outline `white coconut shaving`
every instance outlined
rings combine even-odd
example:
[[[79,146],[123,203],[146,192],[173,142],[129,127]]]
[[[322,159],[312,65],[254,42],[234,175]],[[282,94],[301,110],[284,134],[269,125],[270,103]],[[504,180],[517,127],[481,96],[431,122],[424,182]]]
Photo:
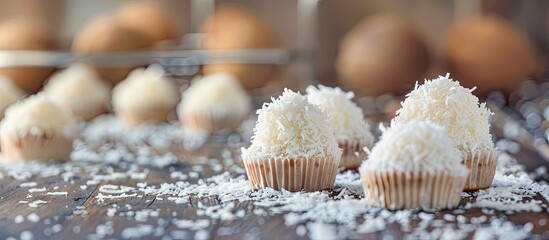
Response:
[[[178,93],[177,88],[173,82],[164,76],[164,70],[159,65],[150,65],[147,69],[139,68],[132,71],[125,80],[119,83],[113,90],[112,97],[114,110],[121,109],[141,109],[154,108],[158,106],[175,107],[178,100]]]
[[[419,172],[426,171],[432,173],[439,171],[466,172],[468,168],[461,164],[461,153],[455,148],[444,127],[432,123],[427,121],[412,120],[405,123],[394,123],[388,130],[384,131],[379,142],[373,148],[368,157],[368,160],[362,164],[361,170],[391,171],[402,172]]]
[[[115,165],[135,164],[155,166],[161,168],[177,162],[178,158],[172,151],[174,146],[182,146],[184,150],[193,150],[201,147],[208,139],[207,135],[186,134],[178,122],[174,122],[156,125],[141,125],[129,131],[123,127],[115,117],[111,116],[101,116],[90,122],[86,126],[82,131],[80,137],[75,140],[74,146],[74,150],[71,154],[71,160],[81,162],[92,162],[105,163]],[[110,141],[107,145],[105,141]]]
[[[279,98],[273,98],[271,103],[265,103],[262,108],[257,111],[258,119],[255,127],[251,145],[248,149],[242,148],[242,158],[259,159],[274,159],[278,160],[287,159],[335,158],[340,158],[342,150],[338,148],[332,125],[326,120],[327,116],[316,106],[308,102],[307,98],[286,88]]]
[[[287,238],[306,237],[317,240],[331,237],[338,239],[381,238],[386,239],[492,239],[503,238],[508,239],[543,238],[547,227],[544,217],[548,212],[549,187],[547,183],[533,180],[520,163],[505,152],[514,151],[516,142],[509,140],[502,144],[493,185],[488,189],[462,195],[462,203],[454,210],[435,211],[409,210],[392,211],[368,206],[363,198],[360,176],[355,170],[337,173],[333,191],[299,192],[277,191],[269,188],[254,190],[247,179],[239,158],[238,150],[244,143],[240,137],[229,137],[226,144],[216,147],[219,142],[212,143],[211,155],[193,154],[179,154],[183,132],[177,123],[140,128],[125,134],[113,117],[101,117],[87,124],[79,141],[78,159],[62,164],[45,164],[38,162],[19,164],[3,164],[0,159],[0,172],[11,186],[9,191],[24,191],[6,196],[6,200],[20,195],[18,206],[32,211],[66,204],[68,216],[30,215],[21,213],[4,219],[7,224],[22,223],[20,227],[11,229],[3,235],[7,239],[20,239],[22,235],[32,234],[36,238],[60,238],[54,233],[73,234],[90,239],[115,238],[162,238],[166,239],[209,238],[217,237],[251,239],[268,238],[282,231]],[[86,207],[91,211],[107,210],[97,216],[101,223],[91,228],[62,224],[68,221],[78,223],[87,213]],[[174,164],[155,164],[164,161],[166,153],[157,149],[170,150],[170,146],[177,148],[173,154]],[[67,196],[62,195],[52,196],[47,194],[54,191],[67,192]],[[96,188],[95,194],[90,199],[86,193]],[[75,201],[84,205],[74,207]]]
[[[228,113],[235,114],[238,116],[243,116],[249,113],[251,109],[251,98],[235,77],[228,73],[216,73],[204,76],[196,77],[192,80],[191,86],[183,92],[181,102],[178,107],[178,114],[182,115],[186,115],[190,113],[203,112],[203,111],[219,113]]]
[[[400,231],[403,239],[435,239],[439,238],[454,239],[463,239],[471,235],[481,236],[489,239],[500,236],[508,236],[512,239],[521,239],[532,236],[532,223],[517,225],[506,219],[515,212],[537,212],[548,207],[541,201],[535,199],[537,195],[549,190],[549,186],[540,184],[531,180],[521,166],[513,158],[506,154],[501,154],[494,185],[489,191],[480,191],[476,197],[466,194],[462,197],[464,203],[454,210],[448,210],[440,212],[426,212],[418,210],[408,210],[392,211],[368,206],[362,198],[360,175],[352,170],[337,174],[334,191],[300,192],[277,191],[269,188],[254,190],[242,174],[234,177],[228,172],[206,179],[195,184],[183,181],[139,188],[145,194],[159,196],[166,200],[182,204],[189,204],[192,198],[216,198],[220,203],[215,205],[197,203],[197,215],[223,221],[233,221],[237,219],[246,219],[249,214],[268,219],[273,216],[283,215],[285,225],[296,227],[296,234],[301,236],[306,235],[313,239],[319,239],[337,233],[335,239],[360,238],[365,236],[360,234],[377,233],[389,229]],[[483,215],[466,217],[465,210],[472,208],[481,208]],[[253,202],[253,209],[245,208],[245,212],[235,203],[244,203],[249,201]],[[507,215],[502,215],[500,211],[504,211]]]
[[[345,92],[338,88],[332,88],[321,85],[317,87],[311,86],[307,87],[306,91],[309,102],[316,105],[328,115],[328,120],[334,127],[335,135],[338,140],[359,139],[363,139],[370,143],[374,142],[373,136],[370,130],[369,124],[365,121],[363,111],[355,103],[351,101],[354,96],[354,92]]]
[[[38,136],[45,135],[50,135],[58,131],[65,135],[67,137],[72,137],[77,133],[78,129],[74,120],[70,114],[57,104],[53,102],[50,98],[43,94],[38,94],[25,99],[9,107],[5,113],[5,117],[0,124],[0,133],[4,136],[16,137],[30,135]]]
[[[142,237],[184,235],[181,229],[191,236],[202,235],[218,236],[223,235],[236,237],[251,234],[256,238],[269,236],[262,224],[282,216],[287,231],[295,231],[296,235],[322,240],[324,236],[332,236],[336,239],[374,237],[378,234],[397,234],[394,238],[413,239],[462,239],[474,236],[481,239],[489,239],[505,237],[511,239],[536,238],[540,235],[533,235],[532,223],[510,221],[515,212],[529,212],[546,211],[547,207],[537,195],[547,196],[549,186],[532,181],[521,165],[507,154],[501,154],[493,187],[486,191],[480,191],[475,195],[467,194],[462,196],[464,204],[453,210],[438,212],[427,212],[415,210],[391,211],[367,206],[363,199],[359,173],[352,171],[338,173],[333,191],[305,192],[291,192],[268,189],[254,190],[245,177],[244,173],[237,171],[225,172],[219,175],[197,180],[187,179],[183,181],[176,179],[160,184],[156,182],[147,184],[142,182],[126,186],[117,185],[126,179],[130,179],[134,172],[146,172],[146,169],[135,169],[133,164],[128,171],[120,172],[105,165],[89,165],[75,166],[78,162],[50,166],[37,163],[28,163],[15,169],[12,165],[0,165],[2,172],[7,168],[22,174],[9,174],[14,176],[27,174],[37,180],[43,177],[61,176],[71,172],[78,172],[94,178],[104,192],[112,192],[94,199],[102,204],[113,204],[102,219],[104,223],[97,225],[96,233],[73,228],[72,230],[93,239],[112,235],[130,239],[137,236],[131,233],[137,227],[148,226],[138,234]],[[115,206],[122,199],[143,198],[149,195],[156,199],[147,210],[135,205]],[[233,156],[222,149],[222,158],[196,163],[206,169],[210,161],[216,161],[228,166],[234,165],[234,161],[225,161]],[[257,228],[238,228],[238,222],[252,221],[257,221]],[[25,207],[49,207],[51,203],[37,202],[21,204]],[[463,214],[470,208],[481,208],[482,215],[467,216]],[[196,213],[178,216],[178,209],[196,209]],[[34,193],[37,198],[48,195],[46,191]],[[67,194],[71,200],[79,195],[71,191]],[[43,230],[47,231],[50,226],[53,233],[54,226],[46,225]],[[158,155],[150,155],[150,161],[157,159]],[[125,223],[116,226],[111,220]],[[20,217],[12,221],[29,221]],[[38,229],[35,234],[40,234],[42,229]],[[123,189],[127,190],[116,192],[110,191]],[[216,224],[221,225],[216,232]],[[481,203],[467,204],[476,201]]]
[[[0,76],[0,117],[4,117],[4,111],[11,105],[16,102],[23,97],[23,93],[22,90],[17,87],[8,77],[4,76]]]
[[[414,90],[406,95],[406,99],[402,103],[402,108],[397,111],[394,121],[399,122],[405,122],[413,119],[426,120],[433,122],[446,127],[449,135],[457,148],[465,153],[472,152],[479,150],[492,150],[494,146],[491,135],[489,131],[489,118],[493,113],[487,108],[485,103],[479,103],[479,99],[471,93],[474,89],[463,88],[458,81],[452,80],[448,74],[445,76],[440,76],[436,79],[432,80],[425,80],[424,84],[416,86]]]
[[[65,107],[70,110],[74,107],[80,107],[92,104],[99,104],[106,106],[110,97],[110,89],[94,71],[88,66],[81,64],[74,64],[52,76],[48,81],[44,88],[44,92],[55,102]]]

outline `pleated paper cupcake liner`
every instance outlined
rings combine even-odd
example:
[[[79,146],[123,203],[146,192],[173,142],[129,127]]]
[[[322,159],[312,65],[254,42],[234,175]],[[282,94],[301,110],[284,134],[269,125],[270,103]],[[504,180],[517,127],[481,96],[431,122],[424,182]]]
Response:
[[[391,172],[372,170],[365,170],[361,171],[361,180],[363,184],[365,199],[371,204],[380,207],[394,210],[419,208],[426,209],[443,209],[455,207],[459,204],[460,198],[467,176],[468,171],[464,168],[463,171],[442,171],[435,173],[430,173],[425,171],[411,172]]]
[[[61,132],[57,131],[50,134],[43,134],[39,135],[27,134],[26,136],[20,137],[3,134],[0,139],[0,143],[4,161],[7,162],[15,162],[27,160],[40,160],[46,162],[64,162],[70,160],[70,155],[73,149],[73,138],[65,136]]]
[[[302,190],[309,191],[314,191],[332,189],[338,169],[340,159],[326,158],[317,158],[313,159],[293,159],[277,160],[271,159],[267,160],[259,159],[243,159],[249,181],[255,189],[268,187],[278,190],[284,189],[293,192]]]
[[[144,124],[151,124],[162,123],[167,122],[168,115],[173,109],[170,107],[157,107],[153,108],[138,110],[133,109],[133,110],[120,109],[116,114],[120,121],[125,127],[129,128],[133,128],[139,125]]]
[[[362,139],[351,139],[347,140],[339,140],[338,143],[339,146],[343,151],[340,164],[340,167],[344,167],[346,169],[354,169],[358,168],[361,164],[367,157],[367,153],[363,151],[364,147],[370,147],[372,143],[369,141]]]
[[[468,154],[463,162],[464,165],[470,170],[464,189],[466,191],[472,191],[489,188],[491,186],[495,173],[499,153],[495,150],[488,151],[478,151]]]
[[[230,131],[236,129],[240,124],[244,118],[242,115],[234,113],[230,113],[223,111],[214,111],[208,112],[204,112],[196,113],[189,113],[179,117],[182,124],[185,129],[193,130],[204,130],[210,133],[214,133],[223,130],[228,130]]]

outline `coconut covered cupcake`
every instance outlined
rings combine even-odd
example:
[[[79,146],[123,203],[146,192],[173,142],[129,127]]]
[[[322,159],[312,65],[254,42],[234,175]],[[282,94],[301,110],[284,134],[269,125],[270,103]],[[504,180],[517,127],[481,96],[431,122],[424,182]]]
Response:
[[[50,99],[63,107],[74,116],[86,120],[90,120],[99,115],[106,112],[108,101],[110,97],[110,89],[89,66],[81,64],[75,64],[52,76],[44,88],[44,92],[50,97]]]
[[[165,78],[163,69],[159,66],[151,65],[147,69],[141,68],[136,69],[131,72],[127,79],[117,85],[113,90],[113,110],[123,125],[128,128],[132,128],[142,124],[166,123],[169,113],[174,110],[178,100],[178,92],[174,83],[169,79]]]
[[[16,102],[23,97],[23,91],[16,86],[10,79],[6,77],[0,76],[0,119],[4,117],[4,113],[7,108],[11,105]]]
[[[360,168],[360,173],[363,184],[365,198],[368,203],[376,206],[395,210],[415,208],[432,209],[450,208],[459,205],[460,198],[468,173],[468,168],[461,164],[461,154],[454,146],[446,131],[443,127],[424,121],[413,120],[405,123],[396,123],[382,134],[381,139],[373,148],[369,155],[368,160],[363,163]]]
[[[424,84],[415,87],[415,90],[408,94],[394,120],[396,122],[407,122],[415,119],[431,121],[446,128],[450,138],[453,142],[455,147],[461,151],[463,157],[462,162],[471,170],[465,186],[464,190],[475,190],[487,188],[491,186],[495,171],[498,153],[494,146],[491,135],[489,131],[489,118],[493,113],[487,108],[485,103],[479,103],[479,99],[471,93],[475,89],[470,89],[460,86],[459,82],[453,80],[449,78],[449,74],[433,80],[426,80]]]
[[[72,116],[61,107],[52,101],[44,94],[32,96],[20,102],[9,107],[6,111],[5,117],[0,124],[0,142],[4,159],[7,162],[15,162],[27,160],[40,160],[48,162],[61,162],[69,160],[72,149],[72,143],[74,138],[77,133],[77,128]]]
[[[251,146],[242,150],[242,157],[249,180],[255,188],[262,188],[285,189],[291,191],[314,191],[332,188],[335,180],[342,152],[337,143],[332,126],[326,119],[327,115],[314,105],[308,102],[307,98],[298,93],[286,89],[281,96],[270,103],[263,104],[263,108],[257,111],[258,117]]]
[[[338,142],[339,147],[343,149],[343,154],[341,159],[340,166],[349,169],[354,169],[358,167],[366,157],[366,153],[363,149],[365,147],[369,148],[373,145],[374,139],[371,133],[369,124],[365,121],[363,111],[355,104],[351,100],[354,96],[354,92],[345,92],[338,88],[332,88],[319,85],[318,88],[310,86],[306,89],[309,102],[316,105],[328,115],[328,120],[335,130],[335,136]]]
[[[206,131],[210,133],[214,133],[223,130],[233,130],[239,126],[242,121],[249,113],[251,109],[251,99],[235,77],[228,73],[217,73],[194,79],[191,85],[187,90],[183,92],[181,102],[178,108],[178,114],[184,128],[191,131]]]

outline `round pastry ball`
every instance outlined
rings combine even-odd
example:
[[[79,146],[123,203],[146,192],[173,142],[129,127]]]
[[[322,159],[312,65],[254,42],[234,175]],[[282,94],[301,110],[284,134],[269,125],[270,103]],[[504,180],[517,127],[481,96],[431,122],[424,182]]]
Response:
[[[380,13],[366,18],[360,22],[344,36],[336,62],[336,69],[343,84],[355,90],[361,94],[372,95],[380,95],[386,93],[403,93],[413,89],[414,83],[422,77],[429,64],[429,54],[425,43],[415,28],[404,19],[396,15],[385,13]]]
[[[235,77],[228,73],[219,73],[215,74],[200,77],[195,77],[191,83],[190,87],[185,90],[182,94],[181,102],[178,107],[178,116],[184,128],[189,132],[196,132],[205,131],[209,133],[213,133],[220,132],[224,130],[232,131],[238,127],[252,109],[252,105],[251,98]]]
[[[8,18],[0,23],[0,50],[47,50],[52,48],[53,42],[44,24],[37,20],[29,17],[22,17]],[[42,87],[43,83],[54,70],[53,68],[39,67],[2,67],[0,70],[0,75],[8,76],[18,87],[27,92],[35,93]]]
[[[146,36],[151,40],[155,42],[170,40],[176,41],[180,34],[178,26],[171,12],[163,5],[159,2],[147,0],[149,1],[132,1],[122,6],[117,13],[117,19],[123,26],[141,33]]]
[[[164,77],[165,73],[161,66],[152,65],[147,68],[138,68],[132,71],[125,80],[116,86],[112,92],[112,103],[114,112],[124,127],[131,129],[143,124],[153,124],[166,122],[171,111],[173,111],[178,101],[178,90],[171,79]]]
[[[276,32],[264,19],[250,11],[240,7],[232,6],[224,6],[217,9],[215,13],[208,18],[202,27],[202,31],[208,34],[204,42],[204,48],[210,50],[235,49],[255,49],[276,48],[280,46],[279,39]],[[276,77],[276,69],[274,65],[254,64],[224,64],[223,63],[206,65],[202,68],[205,75],[220,72],[227,72],[235,75],[247,89],[252,89],[261,87]]]
[[[111,91],[110,87],[89,67],[85,65],[77,63],[73,63],[72,65],[63,70],[53,74],[49,79],[47,83],[44,87],[44,93],[54,102],[76,117],[86,121],[90,120],[101,114],[105,113],[107,109],[107,104],[109,100]]]
[[[525,37],[511,25],[499,17],[492,15],[487,15],[467,20],[458,24],[452,28],[447,37],[446,47],[446,62],[450,71],[455,78],[460,80],[463,85],[468,88],[477,87],[476,94],[484,94],[494,90],[501,90],[508,93],[517,88],[520,82],[526,78],[535,74],[539,67],[533,47]]]
[[[79,32],[72,42],[72,51],[77,54],[86,55],[101,53],[121,52],[147,48],[152,45],[152,41],[142,34],[134,30],[125,27],[119,24],[114,17],[108,16],[100,16],[95,18]],[[100,76],[111,83],[115,84],[124,79],[132,69],[131,67],[120,67],[116,68],[102,67],[95,67],[95,69]]]

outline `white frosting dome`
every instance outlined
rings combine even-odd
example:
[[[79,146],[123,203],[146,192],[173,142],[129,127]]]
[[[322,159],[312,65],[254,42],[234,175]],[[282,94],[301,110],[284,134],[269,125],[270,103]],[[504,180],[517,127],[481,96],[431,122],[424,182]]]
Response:
[[[23,94],[22,90],[19,89],[11,80],[4,76],[0,76],[0,112],[1,110],[0,116],[4,117],[4,113],[5,109],[22,98]]]
[[[331,124],[326,119],[326,114],[314,105],[308,102],[307,98],[290,90],[286,89],[282,95],[276,99],[273,98],[271,103],[265,103],[262,108],[257,111],[258,119],[255,127],[251,146],[246,149],[242,148],[242,158],[268,159],[282,160],[285,159],[299,159],[326,158],[324,157],[340,159],[342,151],[338,147]]]
[[[83,105],[91,103],[96,103],[107,102],[110,94],[110,89],[90,67],[82,64],[73,64],[66,69],[52,76],[44,88],[44,92],[50,97],[50,99],[62,105],[70,106],[73,105]]]
[[[440,76],[436,79],[432,80],[426,80],[423,85],[416,85],[415,89],[409,93],[402,104],[402,108],[398,110],[394,121],[399,122],[406,122],[414,119],[427,120],[443,126],[447,129],[449,135],[457,148],[465,153],[480,150],[492,150],[494,147],[489,129],[489,116],[493,114],[487,107],[485,103],[479,103],[479,99],[471,93],[475,89],[470,89],[460,86],[459,82],[453,80],[449,78],[449,73],[445,76]]]
[[[161,66],[151,65],[147,69],[139,68],[132,71],[125,80],[119,83],[113,90],[113,106],[115,109],[134,109],[153,108],[160,105],[162,106],[173,107],[177,104],[178,96],[178,92],[176,86],[171,80],[164,77],[164,72]]]
[[[5,113],[5,117],[0,124],[0,133],[12,136],[24,136],[28,134],[40,136],[41,135],[47,135],[57,131],[59,131],[67,137],[71,137],[75,135],[77,131],[77,127],[75,122],[72,118],[69,113],[65,111],[62,107],[55,103],[45,94],[40,94],[29,97],[9,107]]]
[[[237,79],[232,75],[228,73],[217,73],[194,78],[191,85],[182,95],[182,100],[178,110],[180,114],[185,115],[189,113],[201,111],[211,111],[220,113],[227,112],[240,115],[248,114],[251,108],[251,99],[247,93],[242,87]]]
[[[373,142],[373,136],[370,131],[370,125],[365,121],[363,111],[353,102],[351,100],[354,96],[354,92],[345,92],[338,88],[332,88],[321,85],[317,87],[311,86],[307,87],[306,91],[309,102],[316,105],[328,115],[328,119],[335,129],[335,135],[338,140],[353,138],[359,138],[364,139],[370,142]]]
[[[428,171],[429,173],[433,173],[444,170],[457,172],[458,171],[467,171],[467,168],[461,164],[461,153],[455,148],[444,127],[435,124],[427,121],[412,120],[405,123],[394,123],[388,130],[384,131],[379,142],[372,149],[368,158],[361,166],[361,170],[408,172]]]

